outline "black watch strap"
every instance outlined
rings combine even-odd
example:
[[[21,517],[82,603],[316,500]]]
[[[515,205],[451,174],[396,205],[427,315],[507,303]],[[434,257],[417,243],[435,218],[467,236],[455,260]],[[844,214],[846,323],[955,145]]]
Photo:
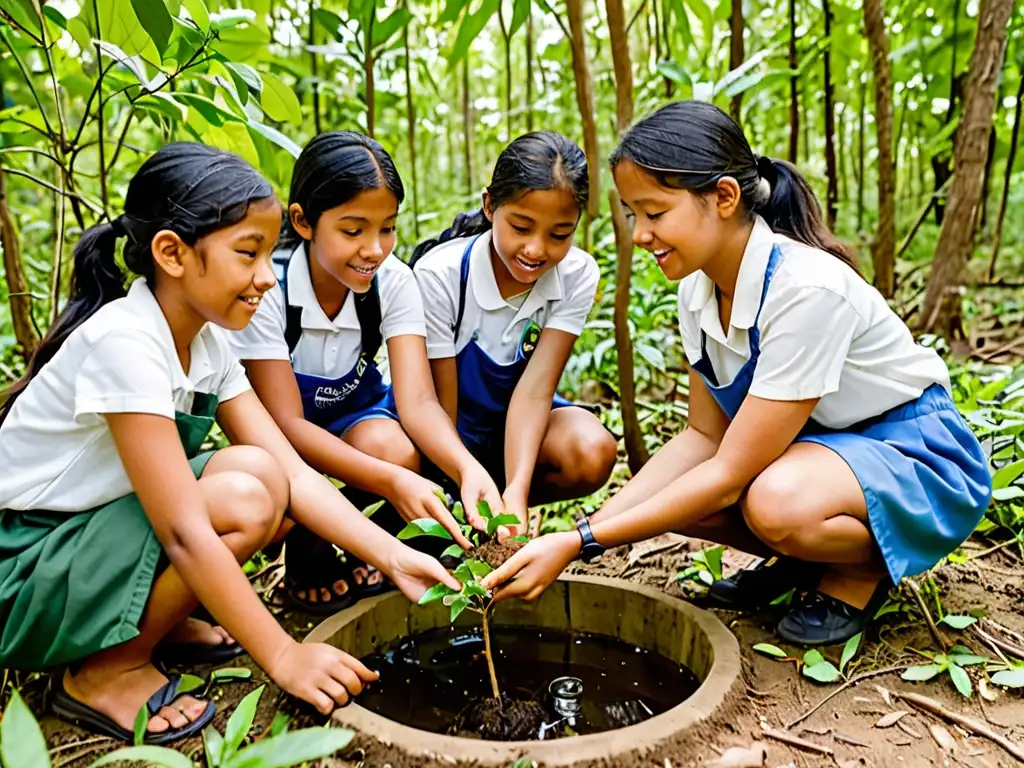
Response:
[[[606,548],[599,544],[595,539],[592,533],[589,521],[586,517],[582,517],[577,522],[577,529],[581,535],[582,543],[579,558],[585,562],[590,563],[594,561],[604,554]]]

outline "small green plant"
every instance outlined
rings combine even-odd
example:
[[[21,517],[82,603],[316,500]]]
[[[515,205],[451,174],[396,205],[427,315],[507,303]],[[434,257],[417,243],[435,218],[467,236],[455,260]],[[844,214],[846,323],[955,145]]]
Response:
[[[454,623],[460,614],[467,609],[480,614],[482,618],[485,653],[494,698],[501,702],[501,698],[492,656],[488,621],[492,595],[479,582],[493,570],[487,562],[471,557],[458,544],[453,544],[442,552],[442,557],[451,557],[460,561],[453,574],[462,584],[461,590],[455,590],[443,584],[437,584],[426,591],[419,601],[419,605],[425,605],[441,600],[449,609],[450,622]],[[452,536],[438,521],[423,518],[412,521],[398,534],[398,539],[405,540],[421,536],[430,536],[451,540]],[[477,511],[486,523],[486,536],[490,538],[496,535],[500,527],[519,524],[519,518],[511,514],[494,515],[486,501],[479,501]],[[468,524],[462,504],[456,501],[450,509],[465,536],[476,546],[480,544],[481,533]],[[512,537],[512,541],[525,541],[526,537]],[[447,499],[440,491],[437,496],[447,503]]]
[[[930,680],[943,673],[947,673],[957,689],[963,696],[970,697],[973,692],[973,685],[965,667],[988,663],[989,659],[973,654],[970,649],[960,645],[956,645],[947,653],[940,653],[922,652],[922,654],[931,659],[933,663],[913,666],[903,672],[901,678],[908,681],[921,682]]]
[[[720,545],[708,548],[694,553],[692,560],[693,564],[682,571],[677,576],[677,580],[682,581],[690,579],[698,580],[709,586],[715,581],[723,579],[722,564],[722,558],[725,547]]]
[[[251,728],[263,686],[243,698],[231,716],[223,736],[211,725],[204,730],[203,737],[207,768],[286,768],[330,756],[349,744],[355,734],[350,730],[331,728],[310,728],[289,732],[275,720],[269,736],[244,748],[240,748]],[[0,721],[0,763],[6,768],[48,768],[52,766],[44,737],[37,721],[17,691],[12,689],[10,701]],[[186,756],[170,748],[145,745],[136,745],[113,751],[92,763],[91,768],[117,763],[140,762],[161,768],[195,768],[193,762]],[[143,734],[148,717],[142,724]]]
[[[847,667],[859,650],[863,635],[859,633],[847,641],[843,648],[838,668],[830,661],[826,659],[820,651],[813,649],[805,652],[802,658],[791,656],[780,647],[767,643],[761,643],[753,646],[753,650],[781,661],[792,661],[799,667],[804,676],[821,683],[832,683],[842,679],[847,679],[846,672]]]

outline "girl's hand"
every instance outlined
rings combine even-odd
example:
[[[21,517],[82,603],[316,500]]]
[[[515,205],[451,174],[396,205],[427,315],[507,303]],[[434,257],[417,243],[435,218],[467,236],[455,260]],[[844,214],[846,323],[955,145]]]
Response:
[[[426,590],[441,582],[454,590],[461,590],[462,584],[442,566],[438,560],[396,541],[396,547],[385,570],[388,576],[409,600],[417,603]]]
[[[478,463],[474,462],[462,472],[460,493],[463,506],[469,523],[477,530],[486,531],[486,522],[479,513],[477,509],[477,502],[482,501],[488,502],[492,515],[498,515],[504,513],[505,507],[502,497],[489,473]]]
[[[510,537],[525,535],[532,536],[533,532],[529,532],[529,510],[524,496],[508,488],[503,496],[504,510],[506,514],[514,514],[520,521],[520,525],[503,526],[498,529],[499,540],[503,541]]]
[[[288,693],[313,705],[321,714],[328,715],[337,707],[346,705],[351,698],[359,694],[366,683],[376,681],[379,675],[348,654],[332,646],[324,644],[303,644],[293,641],[267,671],[276,684]]]
[[[577,531],[545,535],[530,542],[497,569],[488,574],[480,583],[485,589],[494,590],[494,600],[499,601],[514,597],[532,600],[539,596],[561,573],[579,553],[581,548],[581,537]]]
[[[472,548],[472,544],[463,534],[458,523],[437,494],[438,486],[415,473],[404,468],[396,467],[397,474],[391,485],[392,489],[388,497],[402,518],[407,522],[417,519],[427,518],[434,519],[444,527],[451,535],[455,543],[467,551]]]

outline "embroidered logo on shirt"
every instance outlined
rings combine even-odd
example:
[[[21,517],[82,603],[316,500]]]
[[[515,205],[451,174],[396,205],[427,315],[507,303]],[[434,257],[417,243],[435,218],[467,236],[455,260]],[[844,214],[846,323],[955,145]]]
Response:
[[[314,403],[317,408],[324,409],[329,408],[343,400],[357,388],[359,384],[359,378],[354,381],[348,382],[340,388],[328,386],[322,386],[318,387],[314,395]]]

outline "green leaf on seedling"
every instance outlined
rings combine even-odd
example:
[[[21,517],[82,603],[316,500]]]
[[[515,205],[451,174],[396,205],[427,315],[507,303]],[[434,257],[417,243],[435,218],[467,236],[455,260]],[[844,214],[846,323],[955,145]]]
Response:
[[[387,499],[381,499],[362,510],[362,512],[365,517],[370,518],[375,513],[383,506],[387,503]]]
[[[37,721],[16,689],[12,688],[10,701],[6,710],[0,719],[0,762],[8,766],[49,766],[50,762],[45,739]]]
[[[437,521],[429,518],[421,518],[411,521],[398,535],[398,540],[405,540],[425,535],[452,540],[451,534]]]
[[[520,535],[511,537],[507,541],[519,543],[524,543],[524,544],[529,542],[529,537],[525,535]]]
[[[986,663],[989,659],[975,655],[965,648],[963,652],[951,652],[949,659],[952,663],[958,666],[968,666]]]
[[[273,738],[263,739],[238,752],[226,761],[223,768],[286,768],[312,762],[322,758],[329,757],[350,744],[355,732],[345,729],[324,727],[322,728],[307,728],[282,734]]]
[[[508,526],[519,525],[521,522],[517,515],[507,513],[488,518],[487,531],[487,535],[494,535],[498,528],[502,526]]]
[[[488,591],[476,582],[468,582],[463,586],[462,594],[467,597],[472,597],[476,596],[481,597],[485,597],[488,595]]]
[[[426,605],[441,599],[445,596],[456,592],[446,585],[439,583],[429,588],[421,597],[418,602],[419,605]]]
[[[863,633],[859,633],[848,640],[844,646],[841,656],[840,664],[839,668],[841,672],[845,671],[846,666],[855,655],[860,645]]]
[[[714,581],[722,579],[722,557],[725,547],[720,545],[700,551],[695,554],[693,559],[697,562],[703,563],[708,569]]]
[[[941,672],[945,667],[939,664],[931,664],[929,665],[921,665],[913,666],[904,671],[900,678],[909,681],[926,681],[931,679]]]
[[[204,679],[194,675],[188,674],[182,674],[178,689],[178,694],[190,693],[203,687],[207,684]]]
[[[876,620],[886,615],[899,612],[902,608],[902,604],[898,602],[887,601],[878,611],[873,618]]]
[[[465,553],[463,549],[457,544],[452,544],[441,553],[441,558],[448,557],[452,557],[461,558]]]
[[[479,515],[485,520],[490,520],[492,517],[492,511],[490,507],[488,502],[484,501],[477,501],[477,510]]]
[[[468,526],[472,531],[472,527],[467,525],[467,520],[465,514],[464,508],[461,502],[456,501],[452,506],[451,511],[454,518],[463,526]],[[464,534],[466,533],[464,529]]]
[[[252,678],[252,670],[244,667],[225,667],[213,671],[211,675],[211,682],[227,680],[246,680]]]
[[[145,703],[138,711],[134,722],[133,731],[133,746],[143,746],[149,720],[151,716],[148,709],[148,707]]]
[[[811,665],[805,665],[802,671],[804,676],[822,683],[829,683],[834,682],[842,676],[840,672],[830,661],[824,661]]]
[[[449,508],[449,498],[443,489],[439,488],[435,488],[434,495],[444,504],[446,508]]]
[[[1002,670],[993,675],[991,679],[994,684],[1014,688],[1024,688],[1024,668],[1016,668],[1014,669]]]
[[[782,605],[789,605],[795,595],[796,591],[794,588],[772,600],[770,604],[771,606]]]
[[[952,680],[957,689],[963,696],[968,697],[972,696],[973,688],[972,683],[969,676],[966,671],[959,666],[955,665],[949,667],[949,673]]]
[[[779,658],[785,658],[789,656],[784,650],[774,645],[767,643],[760,643],[753,646],[753,650],[772,657]]]
[[[960,615],[946,615],[939,623],[944,624],[958,630],[963,630],[975,623],[977,620],[974,616]]]
[[[823,655],[817,649],[813,649],[806,652],[803,658],[803,661],[806,666],[812,666],[823,663],[825,660]]]
[[[229,759],[238,750],[252,726],[259,700],[266,686],[261,686],[244,697],[230,717],[225,730],[224,743],[221,754],[221,761]]]
[[[452,593],[445,595],[442,599],[443,604],[447,607],[452,606],[457,600],[463,599],[463,595],[460,593]]]
[[[270,737],[276,736],[286,732],[291,720],[291,716],[289,714],[278,711],[275,715],[270,727],[269,732]]]
[[[474,579],[479,580],[484,578],[494,570],[487,562],[472,559],[465,562],[472,574]]]
[[[468,598],[462,597],[450,606],[450,621],[454,622],[463,611],[470,604],[470,600]]]
[[[206,763],[210,768],[214,768],[220,765],[223,752],[224,742],[224,738],[216,728],[212,725],[208,725],[203,732],[203,741],[206,758]]]
[[[114,763],[126,763],[131,762],[142,763],[148,766],[157,766],[161,768],[193,768],[193,763],[188,757],[172,749],[156,746],[135,746],[116,750],[107,754],[91,764],[90,768],[95,768]],[[47,761],[41,765],[48,765]]]

